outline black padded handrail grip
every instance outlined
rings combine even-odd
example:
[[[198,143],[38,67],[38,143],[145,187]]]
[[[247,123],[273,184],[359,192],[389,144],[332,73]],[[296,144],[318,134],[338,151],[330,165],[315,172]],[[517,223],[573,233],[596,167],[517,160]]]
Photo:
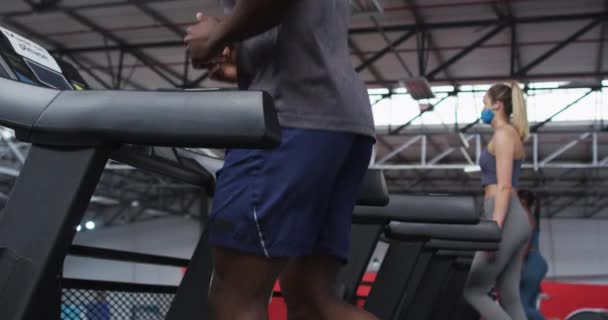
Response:
[[[280,144],[280,128],[271,97],[267,93],[256,91],[59,91],[42,88],[0,78],[0,124],[16,130],[18,139],[34,143],[57,146],[90,146],[111,143],[119,143],[185,147],[271,147]]]
[[[473,225],[443,224],[391,222],[386,231],[387,237],[391,239],[399,239],[406,240],[412,237],[426,237],[435,239],[467,241],[494,242],[500,241],[501,235],[499,228],[494,221],[482,221],[477,224]]]
[[[364,178],[357,200],[357,205],[366,206],[384,206],[388,205],[390,199],[389,198],[388,190],[382,170],[376,169],[368,169]]]
[[[16,130],[18,132],[29,131],[44,110],[60,93],[60,91],[48,89],[36,86],[24,84],[16,81],[0,78],[0,125]]]
[[[440,240],[436,239],[432,239],[425,244],[425,249],[446,250],[452,250],[475,251],[494,251],[498,250],[499,242],[488,242],[466,241]]]
[[[384,207],[369,207],[359,206],[355,208],[353,219],[354,223],[382,224],[391,221],[414,222],[439,223],[476,224],[479,220],[479,216],[476,214],[473,197],[429,196],[407,195],[390,195],[388,205]]]

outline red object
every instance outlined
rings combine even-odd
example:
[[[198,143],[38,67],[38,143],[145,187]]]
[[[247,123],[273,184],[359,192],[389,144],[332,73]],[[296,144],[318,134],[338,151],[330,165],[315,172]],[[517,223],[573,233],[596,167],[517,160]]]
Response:
[[[548,297],[541,302],[541,312],[547,320],[552,320],[557,319],[562,320],[575,311],[582,309],[593,308],[608,309],[608,285],[581,284],[560,282],[544,281],[542,284],[542,293]]]
[[[273,298],[269,306],[269,319],[274,320],[287,320],[287,310],[285,302],[283,298],[281,297],[273,297]]]
[[[277,281],[274,287],[275,296],[272,300],[269,306],[269,319],[274,320],[287,320],[287,310],[285,302],[281,295],[280,285]],[[375,281],[376,273],[366,273],[363,278],[361,286],[358,288],[357,293],[358,298],[357,302],[360,307],[362,307],[365,301],[365,297],[367,297],[371,288],[371,284]]]
[[[562,282],[544,281],[542,284],[543,295],[547,297],[541,303],[541,312],[547,320],[565,320],[567,316],[578,310],[585,309],[608,309],[608,285],[579,284]],[[269,315],[271,320],[287,320],[287,310],[285,302],[281,294],[280,284],[277,282],[274,287],[275,297],[273,297],[269,307]],[[357,301],[359,306],[362,306],[371,289],[371,287],[376,277],[376,273],[365,273],[362,283],[357,292],[358,297]]]

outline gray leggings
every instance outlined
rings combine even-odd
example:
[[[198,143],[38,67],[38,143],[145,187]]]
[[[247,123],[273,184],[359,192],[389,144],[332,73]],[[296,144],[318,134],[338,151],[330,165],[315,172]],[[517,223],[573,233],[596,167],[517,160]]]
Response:
[[[476,252],[464,290],[464,298],[487,320],[527,320],[520,297],[520,277],[522,269],[524,247],[531,233],[531,227],[528,217],[517,196],[512,195],[508,210],[502,229],[502,238],[497,252],[493,255],[489,255],[485,252]],[[494,198],[485,200],[484,206],[486,217],[490,218],[494,208]],[[497,289],[500,295],[499,304],[489,297],[489,293],[493,288]]]

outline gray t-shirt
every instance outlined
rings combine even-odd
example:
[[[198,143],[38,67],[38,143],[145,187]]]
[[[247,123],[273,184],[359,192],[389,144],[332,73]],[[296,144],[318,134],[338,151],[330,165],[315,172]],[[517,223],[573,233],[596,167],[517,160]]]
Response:
[[[281,126],[287,127],[350,132],[375,137],[375,130],[372,112],[366,88],[353,67],[348,46],[348,30],[350,19],[350,0],[296,0],[280,25],[266,32],[245,40],[237,45],[237,63],[239,70],[239,85],[240,89],[264,90],[274,98]],[[227,10],[233,7],[235,0],[223,0]]]

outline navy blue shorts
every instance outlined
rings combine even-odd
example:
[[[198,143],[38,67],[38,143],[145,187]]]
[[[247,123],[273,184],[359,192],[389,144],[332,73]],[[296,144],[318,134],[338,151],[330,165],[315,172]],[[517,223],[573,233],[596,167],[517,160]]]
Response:
[[[227,151],[224,167],[219,171],[209,230],[210,245],[258,255],[275,258],[299,257],[322,254],[331,255],[343,260],[347,260],[350,243],[352,214],[361,183],[369,164],[374,138],[350,133],[314,130],[283,128],[281,147],[267,150],[249,149],[231,149]]]

